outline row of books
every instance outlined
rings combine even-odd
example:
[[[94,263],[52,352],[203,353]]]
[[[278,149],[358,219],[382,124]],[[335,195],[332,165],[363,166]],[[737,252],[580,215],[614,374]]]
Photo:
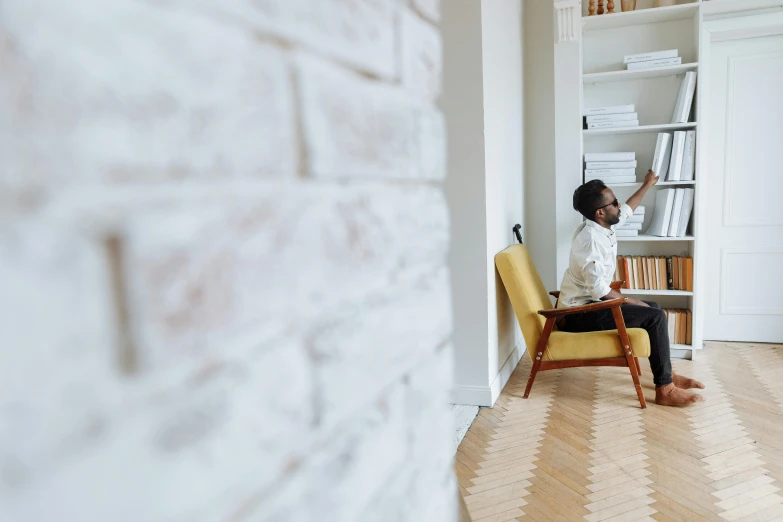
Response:
[[[656,141],[656,145],[651,168],[660,178],[669,181],[690,181],[694,180],[695,161],[696,130],[688,131],[675,131],[673,135],[669,133],[659,133]]]
[[[651,222],[646,231],[647,234],[662,237],[685,237],[694,203],[695,192],[693,188],[673,188],[671,189],[660,189],[656,194],[655,208]]]
[[[638,113],[634,104],[588,108],[583,110],[584,122],[584,128],[591,129],[638,127],[639,123]],[[697,72],[693,71],[687,71],[684,76],[681,83],[671,120],[671,124],[688,123],[695,93]]]
[[[677,49],[668,50],[628,55],[624,56],[624,60],[627,70],[638,70],[678,65],[682,63],[681,57],[679,57]]]
[[[642,229],[645,213],[645,208],[643,205],[639,205],[635,210],[633,215],[626,220],[623,224],[614,227],[614,231],[617,237],[636,237]]]
[[[692,257],[674,256],[617,256],[615,281],[625,280],[623,288],[630,289],[661,290],[674,290],[693,291],[693,261]]]
[[[583,128],[588,129],[597,129],[623,127],[639,127],[638,113],[636,112],[634,103],[628,105],[610,106],[585,109],[583,113],[584,119]]]
[[[663,309],[666,314],[667,319],[670,344],[692,345],[692,314],[690,310],[684,309]]]

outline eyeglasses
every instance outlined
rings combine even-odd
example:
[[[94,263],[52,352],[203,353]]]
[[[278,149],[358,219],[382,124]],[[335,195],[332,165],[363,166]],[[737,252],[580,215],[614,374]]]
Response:
[[[596,211],[604,208],[610,205],[611,205],[617,208],[618,206],[619,208],[619,203],[617,198],[616,197],[613,201],[607,204],[597,208]]]

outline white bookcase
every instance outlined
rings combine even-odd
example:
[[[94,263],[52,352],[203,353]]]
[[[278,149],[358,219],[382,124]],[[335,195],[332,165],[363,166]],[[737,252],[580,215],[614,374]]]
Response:
[[[655,195],[660,188],[679,186],[693,187],[697,191],[694,208],[686,237],[668,238],[641,235],[633,238],[618,238],[618,255],[667,256],[676,255],[693,257],[696,267],[700,250],[696,221],[699,185],[702,180],[699,157],[698,105],[699,79],[690,122],[683,124],[670,124],[682,78],[687,71],[699,71],[699,37],[702,20],[701,2],[696,1],[668,7],[652,8],[652,0],[638,0],[636,11],[586,17],[588,1],[582,1],[582,108],[629,104],[635,104],[641,126],[633,128],[583,130],[581,153],[596,152],[635,151],[638,164],[636,171],[637,182],[608,185],[623,202],[639,188],[646,172],[651,166],[658,133],[695,128],[697,135],[695,180],[686,182],[666,182],[662,180],[648,192],[643,201],[647,209],[643,230],[650,224],[655,206]],[[690,358],[702,345],[702,311],[698,300],[700,284],[698,271],[694,270],[694,291],[640,290],[623,289],[623,293],[638,298],[656,300],[663,308],[688,308],[692,314],[692,345],[672,345],[672,356]],[[677,48],[682,61],[681,65],[645,70],[626,71],[622,59],[626,55]],[[615,10],[620,11],[621,1],[615,0]]]

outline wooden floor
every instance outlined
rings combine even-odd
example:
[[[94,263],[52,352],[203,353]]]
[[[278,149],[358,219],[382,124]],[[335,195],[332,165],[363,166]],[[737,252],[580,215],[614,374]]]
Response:
[[[661,407],[654,404],[654,388],[648,362],[642,361],[642,383],[649,408],[641,410],[627,368],[593,368],[556,370],[539,373],[529,399],[521,399],[530,369],[530,358],[524,357],[494,408],[482,408],[458,449],[455,465],[462,494],[473,521],[542,520],[632,521],[647,520],[669,521],[728,520],[783,521],[783,345],[724,343],[709,343],[694,361],[673,360],[675,371],[704,381],[706,401],[686,409]]]

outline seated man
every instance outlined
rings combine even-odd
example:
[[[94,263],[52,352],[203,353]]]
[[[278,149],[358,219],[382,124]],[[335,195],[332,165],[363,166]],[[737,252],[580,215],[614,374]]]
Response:
[[[572,241],[569,264],[562,281],[558,307],[564,307],[584,305],[592,301],[607,300],[625,297],[620,293],[610,288],[616,269],[617,239],[612,227],[625,221],[631,216],[649,188],[658,182],[658,177],[649,170],[642,186],[625,204],[620,205],[613,192],[598,180],[588,182],[576,189],[573,198],[573,205],[587,220],[577,228]],[[700,382],[673,373],[670,358],[670,346],[666,315],[657,303],[629,298],[620,308],[627,328],[644,328],[648,333],[651,346],[650,363],[656,387],[656,404],[670,406],[686,406],[703,400],[703,396],[683,390],[693,388],[705,388]],[[610,330],[617,328],[610,309],[565,316],[558,323],[559,330],[571,332]]]

